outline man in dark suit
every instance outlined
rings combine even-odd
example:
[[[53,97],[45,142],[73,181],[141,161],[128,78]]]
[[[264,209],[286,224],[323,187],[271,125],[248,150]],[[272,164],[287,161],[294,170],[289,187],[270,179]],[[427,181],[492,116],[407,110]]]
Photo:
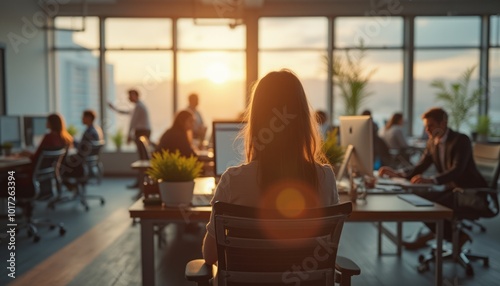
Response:
[[[425,149],[420,160],[411,172],[406,173],[397,171],[387,167],[382,167],[379,171],[379,176],[400,177],[407,178],[413,183],[426,183],[443,185],[447,186],[443,192],[429,192],[419,193],[419,195],[427,199],[448,207],[453,209],[453,194],[452,190],[457,187],[465,188],[474,187],[487,187],[487,183],[478,171],[473,158],[471,140],[465,135],[454,131],[447,127],[448,117],[446,112],[440,108],[432,108],[422,115],[424,126],[429,138]],[[406,242],[405,246],[410,249],[418,248],[426,245],[426,242],[435,236],[432,232],[419,237],[412,242]],[[444,238],[451,241],[452,228],[450,222],[445,222],[444,229]],[[427,176],[421,175],[433,164],[436,166],[437,174],[433,176]],[[459,238],[460,247],[470,239],[466,233],[462,232]],[[434,230],[433,224],[425,223],[432,230]]]

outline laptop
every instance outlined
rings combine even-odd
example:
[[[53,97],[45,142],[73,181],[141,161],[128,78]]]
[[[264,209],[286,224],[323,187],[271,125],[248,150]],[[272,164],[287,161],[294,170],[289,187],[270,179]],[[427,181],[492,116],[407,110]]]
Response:
[[[217,183],[222,175],[229,167],[241,165],[245,160],[245,156],[244,139],[241,133],[247,122],[235,121],[213,121],[213,132],[214,172],[216,183]]]

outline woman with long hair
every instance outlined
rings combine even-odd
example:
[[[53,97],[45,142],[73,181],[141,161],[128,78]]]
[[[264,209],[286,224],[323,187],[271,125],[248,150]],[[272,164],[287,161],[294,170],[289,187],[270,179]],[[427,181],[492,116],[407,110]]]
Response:
[[[55,113],[48,115],[46,126],[49,130],[47,134],[46,133],[34,154],[28,151],[24,151],[22,155],[30,157],[33,167],[35,165],[41,152],[44,150],[56,149],[61,148],[68,148],[72,146],[73,142],[73,137],[66,131],[65,123],[63,118],[60,114]]]
[[[160,152],[164,150],[168,150],[170,152],[174,152],[178,149],[182,156],[188,157],[192,155],[197,156],[192,147],[191,138],[190,134],[194,125],[194,116],[190,111],[184,110],[178,113],[175,118],[173,124],[162,136],[156,148],[156,152]]]
[[[334,173],[331,166],[326,164],[326,160],[320,148],[320,139],[314,117],[311,113],[302,84],[296,76],[288,69],[269,73],[254,86],[251,101],[246,114],[247,124],[243,134],[245,142],[246,156],[246,164],[229,168],[222,176],[216,190],[212,202],[221,201],[239,205],[263,208],[296,209],[300,207],[307,208],[327,206],[339,203]],[[213,212],[208,224],[203,246],[203,255],[207,264],[214,264],[217,260]]]
[[[402,113],[394,113],[390,120],[387,123],[385,127],[381,136],[388,146],[389,148],[394,149],[399,149],[397,150],[405,149],[409,147],[408,143],[406,141],[403,130],[403,117]]]

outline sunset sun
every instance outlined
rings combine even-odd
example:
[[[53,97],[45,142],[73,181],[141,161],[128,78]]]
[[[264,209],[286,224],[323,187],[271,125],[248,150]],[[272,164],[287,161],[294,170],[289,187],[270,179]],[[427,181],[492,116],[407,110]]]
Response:
[[[205,74],[208,79],[217,84],[221,84],[227,81],[229,77],[230,72],[228,67],[225,65],[221,63],[214,63],[210,65],[205,69]]]

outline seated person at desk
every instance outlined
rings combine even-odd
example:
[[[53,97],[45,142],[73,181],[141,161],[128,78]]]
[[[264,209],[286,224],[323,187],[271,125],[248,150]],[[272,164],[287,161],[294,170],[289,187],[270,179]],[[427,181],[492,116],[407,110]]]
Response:
[[[22,177],[31,178],[33,170],[42,151],[44,150],[57,149],[65,147],[70,148],[73,143],[73,138],[66,130],[64,121],[61,115],[53,113],[55,114],[50,114],[47,118],[47,127],[50,131],[43,138],[35,153],[33,153],[26,151],[21,152],[20,156],[26,156],[30,157],[31,163],[28,169],[23,170],[22,174],[19,175]],[[30,179],[24,180],[18,180],[18,182],[27,182],[31,183]],[[41,195],[42,196],[46,195],[43,192]],[[18,187],[22,187],[21,185]]]
[[[302,84],[292,72],[287,70],[283,70],[276,72],[271,72],[261,79],[254,88],[250,105],[244,137],[246,152],[246,163],[226,170],[218,184],[211,204],[220,201],[240,205],[264,208],[276,208],[276,201],[285,191],[291,188],[297,191],[296,197],[299,201],[289,200],[289,207],[301,202],[307,208],[327,206],[337,204],[339,200],[333,171],[330,165],[326,165],[326,159],[321,151],[320,142],[320,137],[315,119],[310,110]],[[217,260],[217,248],[215,238],[214,217],[212,212],[203,244],[203,256],[207,264],[215,264]]]
[[[101,128],[93,123],[95,122],[96,114],[93,110],[84,110],[82,116],[82,122],[86,127],[81,139],[79,142],[74,142],[75,147],[78,149],[77,153],[66,157],[61,168],[61,175],[71,177],[79,177],[83,175],[84,171],[82,163],[83,163],[84,158],[88,155],[92,148],[92,141],[99,141],[103,140],[103,134]]]
[[[390,149],[393,150],[406,161],[408,165],[412,165],[409,163],[410,159],[410,147],[408,144],[403,131],[403,124],[404,122],[402,113],[394,113],[390,120],[389,120],[384,128],[381,133],[381,137]]]
[[[399,149],[397,150],[403,149],[410,148],[406,141],[403,131],[402,124],[403,126],[403,117],[401,113],[395,113],[387,123],[381,134],[382,139],[385,141],[389,148],[394,149]]]
[[[194,119],[193,115],[190,111],[184,110],[178,113],[175,118],[172,127],[167,130],[161,137],[156,149],[155,152],[160,152],[164,150],[169,150],[169,152],[174,152],[179,149],[180,154],[187,157],[192,156],[197,156],[192,146],[191,139],[190,133],[191,134],[194,123]]]
[[[382,167],[379,171],[379,176],[400,177],[407,178],[413,183],[438,184],[447,186],[443,192],[431,192],[419,193],[419,195],[429,200],[451,208],[453,207],[453,188],[458,187],[464,188],[475,187],[486,187],[487,183],[478,171],[473,158],[471,141],[466,135],[456,132],[447,127],[447,114],[442,108],[432,108],[422,115],[423,122],[427,133],[429,137],[426,148],[419,161],[412,171],[405,173],[397,171],[387,167]],[[434,237],[433,232],[419,237],[413,242],[405,242],[406,248],[413,249],[425,246],[427,241]],[[448,220],[444,225],[444,239],[451,241],[452,229],[451,223]],[[425,177],[421,174],[432,164],[436,165],[437,175],[430,177]],[[465,233],[461,231],[459,239],[459,248],[471,238]],[[425,223],[433,231],[434,229],[433,224]]]

